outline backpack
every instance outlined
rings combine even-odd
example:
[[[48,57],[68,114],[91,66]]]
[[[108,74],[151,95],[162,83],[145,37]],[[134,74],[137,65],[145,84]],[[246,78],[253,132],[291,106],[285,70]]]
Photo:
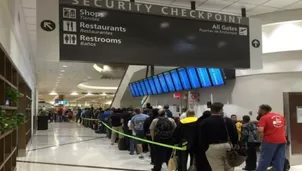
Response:
[[[259,142],[259,140],[257,128],[255,124],[251,123],[253,125],[249,125],[248,128],[248,142]]]
[[[156,125],[155,134],[156,132],[156,137],[158,137],[160,139],[169,139],[173,137],[173,125],[171,121],[167,118],[166,117],[164,118],[159,118],[157,123]]]

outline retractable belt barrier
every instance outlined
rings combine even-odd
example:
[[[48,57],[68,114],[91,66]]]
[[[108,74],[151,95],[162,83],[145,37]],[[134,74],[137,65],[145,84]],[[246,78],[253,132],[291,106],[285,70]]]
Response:
[[[152,144],[159,146],[160,146],[173,149],[176,150],[182,151],[186,151],[187,149],[187,142],[183,143],[183,147],[174,146],[166,144],[164,144],[148,140],[144,139],[129,135],[125,134],[125,133],[114,130],[109,126],[105,123],[101,121],[98,119],[82,118],[83,120],[92,121],[96,121],[102,124],[113,132],[117,133],[123,136],[134,139],[140,141]]]

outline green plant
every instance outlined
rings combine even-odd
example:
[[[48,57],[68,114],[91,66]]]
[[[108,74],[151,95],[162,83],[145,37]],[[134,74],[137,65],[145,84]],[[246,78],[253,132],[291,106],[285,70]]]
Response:
[[[39,109],[38,116],[48,116],[48,111],[41,109]]]
[[[23,97],[23,94],[22,94],[17,90],[11,87],[10,87],[6,89],[5,92],[7,100],[10,100],[12,102],[19,102],[17,101],[21,98],[19,97]]]
[[[18,113],[18,112],[10,114],[8,113],[4,110],[0,109],[0,131],[3,132],[7,130],[14,129],[18,127],[19,125],[24,123],[25,121],[25,115],[22,113]]]

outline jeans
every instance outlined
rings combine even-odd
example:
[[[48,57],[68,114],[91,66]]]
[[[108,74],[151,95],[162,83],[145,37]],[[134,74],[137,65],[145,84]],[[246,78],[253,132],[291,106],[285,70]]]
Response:
[[[134,139],[130,138],[130,154],[134,154],[134,151],[138,152],[137,149],[137,141]]]
[[[256,170],[257,171],[266,171],[267,169],[270,166],[271,162],[274,170],[275,171],[283,171],[284,167],[285,159],[286,147],[286,143],[282,144],[277,144],[267,143],[263,142],[262,144],[260,157],[258,166]]]

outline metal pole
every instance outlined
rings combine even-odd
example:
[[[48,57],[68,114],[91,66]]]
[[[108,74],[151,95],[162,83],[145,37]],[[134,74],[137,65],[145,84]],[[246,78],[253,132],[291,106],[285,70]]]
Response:
[[[195,1],[191,1],[191,10],[196,10],[196,2]]]
[[[149,70],[149,65],[147,65],[145,78],[149,77],[148,76]]]
[[[241,11],[242,17],[246,17],[246,8],[242,8]]]
[[[151,65],[150,68],[151,76],[154,76],[155,74],[155,72],[154,65]]]

